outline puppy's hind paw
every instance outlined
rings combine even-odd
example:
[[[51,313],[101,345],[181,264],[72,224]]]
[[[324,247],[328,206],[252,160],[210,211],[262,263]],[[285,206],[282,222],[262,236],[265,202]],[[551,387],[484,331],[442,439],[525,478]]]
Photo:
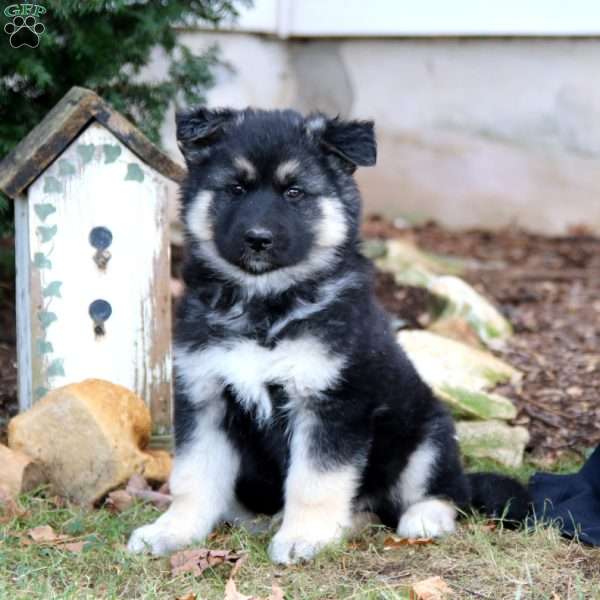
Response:
[[[424,500],[410,506],[402,516],[398,525],[397,532],[400,536],[408,538],[428,537],[429,538],[440,537],[454,532],[456,527],[455,523],[456,515],[456,509],[449,503],[445,501],[431,498]]]

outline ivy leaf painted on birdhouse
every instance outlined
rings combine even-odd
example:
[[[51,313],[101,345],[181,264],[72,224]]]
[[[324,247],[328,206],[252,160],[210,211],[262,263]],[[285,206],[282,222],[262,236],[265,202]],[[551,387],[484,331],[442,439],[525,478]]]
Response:
[[[95,148],[94,144],[79,144],[77,147],[77,151],[84,165],[88,163],[92,160],[94,153]]]
[[[57,316],[54,312],[48,311],[43,310],[38,313],[38,318],[43,329],[47,329],[51,324],[57,321]]]
[[[72,162],[66,159],[61,159],[58,161],[59,169],[59,176],[68,176],[76,174],[76,169]]]
[[[47,373],[48,377],[65,376],[64,365],[64,360],[59,358],[54,360],[48,365]]]
[[[125,180],[129,180],[142,182],[144,179],[144,173],[140,166],[136,163],[129,163],[128,166],[126,175]]]
[[[104,144],[103,148],[105,159],[105,164],[109,164],[115,162],[121,153],[121,147],[117,144]]]
[[[49,241],[56,235],[57,231],[57,224],[52,226],[38,226],[36,230],[39,236],[42,243],[45,243]]]
[[[34,259],[33,264],[39,269],[52,269],[52,263],[44,254],[40,252],[36,252],[34,255]]]
[[[42,339],[38,339],[36,344],[37,348],[37,352],[41,357],[41,355],[50,354],[54,351],[52,343],[46,340]]]
[[[42,203],[34,205],[34,210],[36,214],[41,221],[45,221],[48,216],[56,212],[56,207],[49,203]]]
[[[63,192],[61,183],[56,177],[49,175],[44,178],[44,186],[43,191],[46,193],[59,193]]]
[[[60,294],[62,283],[61,281],[52,281],[43,289],[42,293],[43,297],[53,297],[60,298],[62,294]]]

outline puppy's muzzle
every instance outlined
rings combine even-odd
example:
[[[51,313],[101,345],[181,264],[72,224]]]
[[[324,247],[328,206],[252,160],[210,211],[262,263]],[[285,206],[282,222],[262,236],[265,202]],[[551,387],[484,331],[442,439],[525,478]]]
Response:
[[[273,244],[273,234],[268,230],[261,228],[254,228],[247,230],[244,236],[245,243],[247,247],[256,252],[261,252],[269,249]]]

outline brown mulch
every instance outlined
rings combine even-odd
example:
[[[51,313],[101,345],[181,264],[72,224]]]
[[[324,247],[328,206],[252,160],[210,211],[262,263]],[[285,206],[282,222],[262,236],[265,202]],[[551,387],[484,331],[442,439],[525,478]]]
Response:
[[[499,390],[512,398],[519,409],[518,422],[527,425],[531,433],[531,449],[540,457],[551,458],[567,448],[581,452],[600,443],[600,238],[582,234],[559,238],[536,236],[514,229],[493,232],[475,231],[451,232],[432,224],[401,230],[383,220],[371,219],[364,225],[365,234],[371,237],[409,237],[427,251],[466,258],[470,267],[463,277],[494,301],[514,326],[515,334],[501,355],[525,374],[519,389],[508,386]],[[14,313],[14,287],[12,278],[0,277],[0,442],[4,435],[6,420],[16,412],[16,367]],[[390,275],[380,274],[377,280],[377,294],[401,327],[423,327],[427,325],[429,294],[423,290],[395,285]]]
[[[517,422],[527,425],[531,434],[530,447],[536,456],[551,459],[567,449],[582,453],[600,443],[600,238],[583,234],[557,238],[533,235],[511,228],[497,232],[471,231],[451,232],[433,224],[407,229],[397,229],[388,223],[375,219],[365,224],[365,235],[379,237],[402,237],[412,239],[423,249],[435,253],[466,258],[468,266],[464,278],[493,300],[514,327],[515,334],[500,355],[525,374],[520,388],[505,386],[497,390],[513,398],[519,410]],[[392,293],[389,289],[383,299],[389,311],[397,308],[384,300]]]

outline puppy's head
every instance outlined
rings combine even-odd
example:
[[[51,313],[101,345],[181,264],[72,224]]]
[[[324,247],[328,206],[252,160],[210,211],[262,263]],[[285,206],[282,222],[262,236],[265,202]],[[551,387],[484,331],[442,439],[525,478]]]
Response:
[[[344,121],[315,114],[305,118],[293,111],[215,110],[202,108],[177,115],[177,138],[188,167],[188,177],[183,189],[183,215],[187,233],[196,254],[224,275],[240,283],[269,290],[282,289],[329,267],[357,239],[360,214],[360,199],[352,175],[357,166],[370,166],[376,162],[376,150],[373,123],[368,121]]]

